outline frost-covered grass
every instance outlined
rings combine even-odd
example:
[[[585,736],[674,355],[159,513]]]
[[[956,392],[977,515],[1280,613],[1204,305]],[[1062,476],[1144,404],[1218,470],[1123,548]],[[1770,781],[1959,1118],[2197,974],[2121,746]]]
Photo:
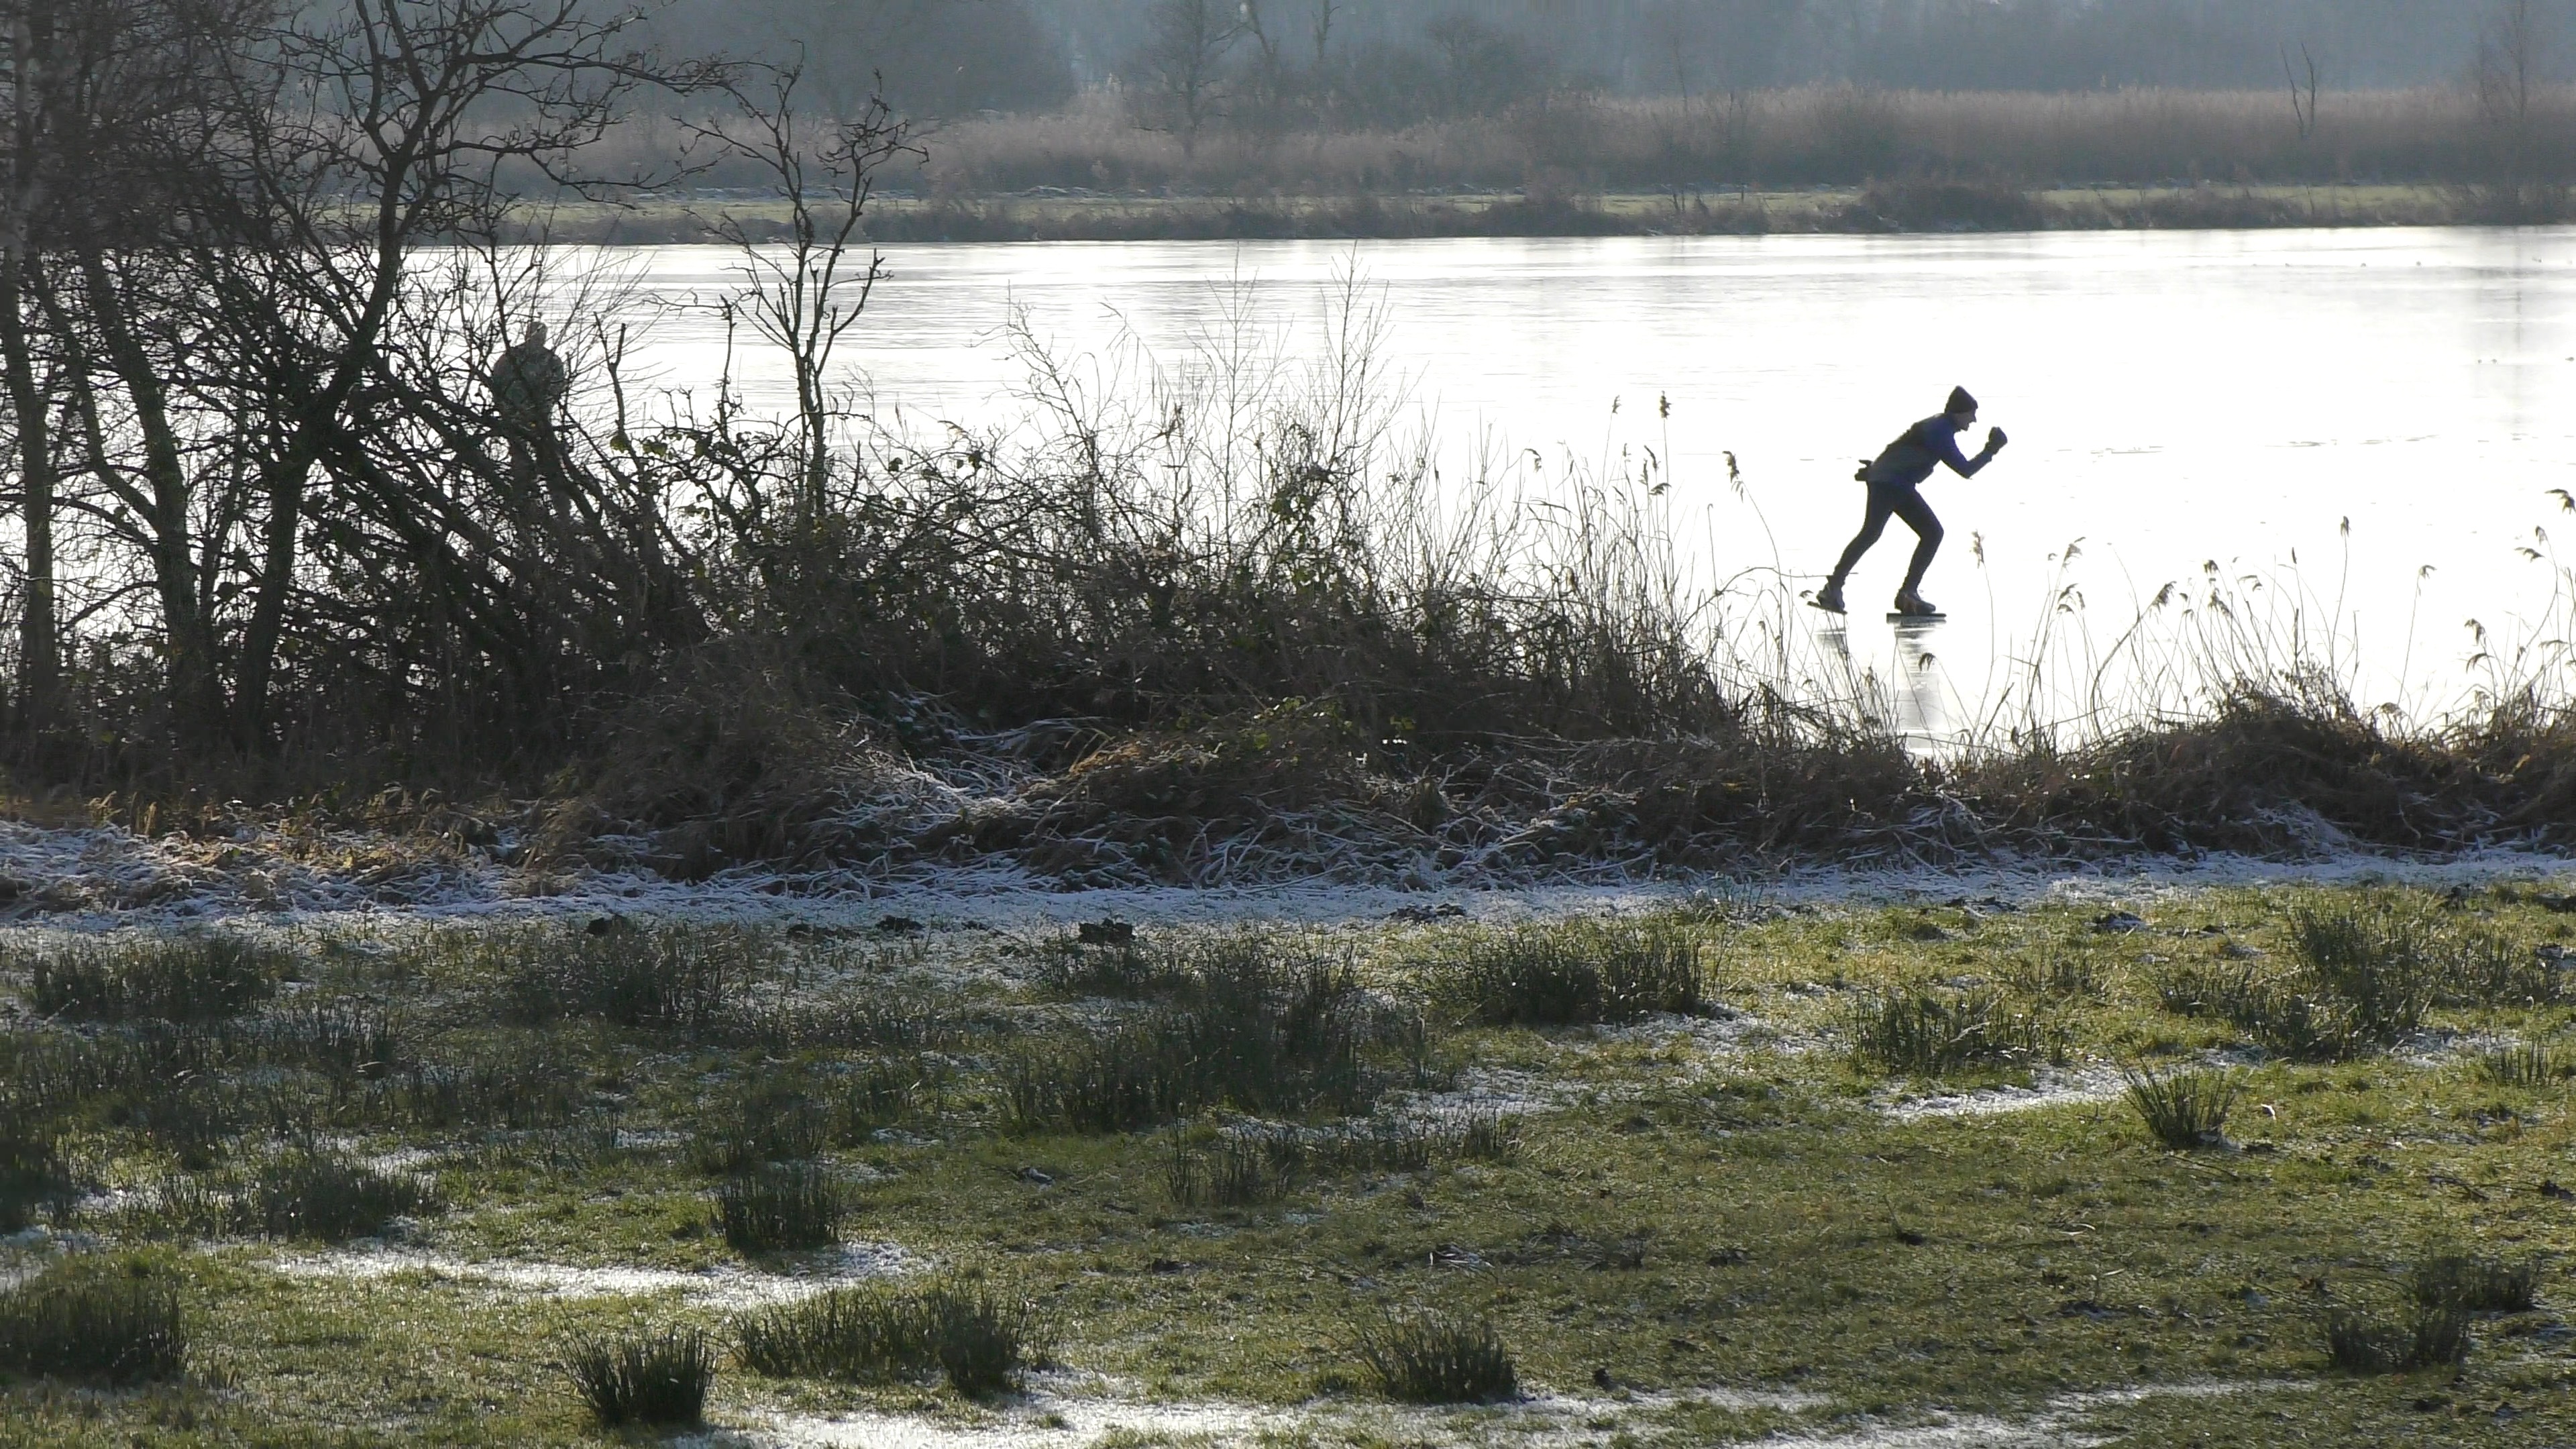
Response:
[[[133,1271],[179,1300],[185,1367],[128,1389],[0,1381],[0,1422],[43,1443],[588,1443],[598,1433],[567,1369],[581,1347],[705,1330],[719,1358],[705,1417],[746,1444],[852,1442],[909,1423],[929,1442],[1089,1445],[1113,1423],[1299,1442],[1737,1442],[1781,1431],[1860,1436],[1934,1420],[2174,1441],[2555,1444],[2576,1433],[2568,1326],[2576,1192],[2568,1077],[2489,1067],[2497,1042],[2563,1061],[2576,1008],[2576,917],[2551,890],[2226,887],[2130,902],[2145,920],[2104,919],[2104,903],[1888,905],[1736,898],[1634,914],[1620,930],[1438,919],[1214,928],[1145,920],[1133,952],[1049,928],[888,930],[632,921],[235,923],[276,956],[274,992],[197,1021],[41,1019],[31,967],[59,935],[0,940],[0,1098],[30,1229],[0,1242],[0,1287],[73,1254],[85,1273]],[[745,1318],[872,1279],[893,1304],[939,1289],[1046,1325],[1021,1397],[975,1398],[901,1354],[865,1373],[734,1353]],[[2320,956],[2368,958],[2384,931],[2317,940],[2319,922],[2400,920],[2419,1028],[2341,1061],[2270,1056],[2236,1019],[2172,999],[2178,974],[2299,984]],[[1691,951],[1702,1013],[1583,1025],[1497,1024],[1454,999],[1454,963],[1498,950],[1552,962],[1636,929]],[[1264,1073],[1206,1076],[1127,1115],[1058,1118],[1014,1109],[1030,1071],[1191,1022],[1232,1051],[1216,1014],[1259,1026]],[[1484,1406],[1399,1406],[1370,1350],[1390,1323],[1469,1325],[1479,1363],[1508,1363],[1519,1398]],[[251,1236],[266,1173],[311,1160],[409,1193],[366,1212],[380,1238],[336,1249]],[[836,1199],[837,1244],[744,1250],[721,1226],[728,1182],[795,1179]],[[2123,1070],[2239,1083],[2223,1141],[2168,1152],[2117,1093]],[[1921,996],[2033,1035],[2052,1052],[1891,1052],[1873,1038],[1887,1002]],[[2437,1278],[2465,1320],[2466,1355],[2388,1351]],[[1305,1055],[1370,1090],[1266,1096]]]

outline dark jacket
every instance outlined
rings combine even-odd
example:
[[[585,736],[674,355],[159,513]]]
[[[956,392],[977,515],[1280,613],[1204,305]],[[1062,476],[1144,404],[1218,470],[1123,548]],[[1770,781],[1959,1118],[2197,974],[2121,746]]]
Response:
[[[1927,480],[1940,465],[1946,465],[1962,477],[1973,477],[1990,460],[1982,456],[1972,460],[1963,454],[1957,442],[1958,427],[1947,414],[1938,414],[1913,425],[1856,475],[1858,479],[1880,487],[1914,487]]]
[[[540,342],[523,341],[502,353],[486,379],[503,420],[518,424],[542,424],[550,419],[553,409],[563,399],[568,387],[567,371],[556,353]]]

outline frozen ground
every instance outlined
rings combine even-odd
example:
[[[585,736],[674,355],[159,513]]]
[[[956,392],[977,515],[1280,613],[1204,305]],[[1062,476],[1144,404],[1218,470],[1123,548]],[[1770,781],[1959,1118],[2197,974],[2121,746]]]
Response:
[[[1577,1398],[1540,1392],[1515,1403],[1476,1409],[1431,1409],[1331,1401],[1282,1409],[1221,1401],[1143,1401],[1060,1374],[999,1411],[956,1423],[881,1413],[824,1418],[774,1414],[753,1427],[722,1430],[681,1442],[702,1449],[1077,1449],[1094,1444],[1185,1445],[1328,1442],[1522,1446],[1531,1449],[1578,1445],[1687,1442],[1656,1422],[1668,1411],[1685,1405],[1798,1412],[1822,1407],[1815,1397],[1786,1391],[1698,1391]],[[2152,1398],[2194,1398],[2297,1385],[2198,1383],[2059,1397],[2028,1418],[1931,1412],[1898,1424],[1863,1420],[1756,1441],[1783,1449],[2069,1449],[2113,1442],[2116,1436],[2087,1427],[2098,1411]]]
[[[1656,1416],[1687,1403],[1723,1409],[1803,1410],[1820,1403],[1812,1396],[1784,1391],[1697,1390],[1590,1398],[1535,1392],[1514,1403],[1474,1408],[1420,1408],[1334,1400],[1279,1408],[1226,1401],[1152,1401],[1132,1396],[1132,1387],[1090,1375],[1037,1375],[1029,1392],[1007,1405],[969,1420],[945,1421],[878,1413],[831,1417],[771,1415],[754,1427],[717,1431],[693,1442],[709,1449],[1078,1449],[1103,1442],[1145,1445],[1237,1445],[1308,1442],[1320,1432],[1337,1440],[1421,1445],[1504,1444],[1532,1449],[1600,1443],[1621,1432],[1652,1436]]]
[[[1445,905],[1481,919],[1642,908],[1701,900],[1741,909],[1819,902],[1892,903],[1963,900],[2014,905],[2050,900],[2136,905],[2166,893],[2238,883],[2386,881],[2438,887],[2506,879],[2576,879],[2576,859],[2504,850],[2420,861],[2355,855],[2286,863],[2225,856],[2163,857],[2106,864],[2004,863],[1957,870],[1803,867],[1750,877],[1671,873],[1652,878],[1498,882],[1467,877],[1436,891],[1340,883],[1232,888],[1151,887],[1069,891],[1006,862],[885,876],[861,870],[785,875],[746,869],[694,884],[618,870],[534,877],[475,849],[410,850],[376,837],[245,832],[230,841],[146,838],[117,827],[58,828],[0,821],[0,919],[77,929],[254,915],[306,918],[389,913],[426,917],[545,916],[604,911],[861,927],[898,915],[935,927],[1039,928],[1110,916],[1164,922],[1258,919],[1328,923],[1425,915]]]
[[[433,1254],[388,1248],[359,1249],[277,1258],[268,1266],[289,1277],[365,1280],[410,1273],[500,1290],[563,1298],[640,1297],[674,1293],[699,1306],[737,1310],[793,1301],[863,1281],[915,1271],[926,1264],[897,1245],[879,1243],[847,1243],[803,1273],[765,1273],[730,1265],[696,1273],[626,1267],[593,1267],[534,1261],[467,1261]]]

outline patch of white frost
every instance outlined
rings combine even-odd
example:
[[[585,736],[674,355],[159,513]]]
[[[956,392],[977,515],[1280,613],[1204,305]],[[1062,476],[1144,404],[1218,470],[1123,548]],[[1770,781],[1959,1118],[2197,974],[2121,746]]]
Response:
[[[2064,1105],[2116,1100],[2125,1090],[2125,1084],[2115,1068],[2096,1064],[2074,1069],[2046,1067],[2034,1072],[2031,1086],[2001,1085],[1969,1092],[1901,1099],[1882,1105],[1881,1110],[1888,1116],[1901,1121],[1949,1117],[1978,1117],[2006,1114]]]
[[[363,1248],[273,1259],[268,1267],[290,1277],[372,1280],[414,1273],[463,1284],[554,1298],[638,1297],[677,1294],[692,1304],[729,1310],[793,1302],[838,1287],[920,1270],[923,1261],[894,1244],[845,1244],[837,1251],[811,1260],[808,1272],[773,1274],[730,1265],[695,1272],[629,1267],[593,1267],[530,1261],[471,1261],[411,1250]]]
[[[1478,1118],[1525,1116],[1562,1110],[1573,1101],[1577,1089],[1568,1084],[1550,1081],[1534,1073],[1507,1069],[1471,1068],[1462,1073],[1455,1088],[1442,1092],[1416,1092],[1403,1097],[1402,1113],[1427,1124],[1454,1124]]]
[[[1894,1426],[1868,1422],[1827,1431],[1782,1433],[1759,1442],[1781,1449],[2083,1449],[2121,1441],[2125,1436],[2093,1430],[2083,1422],[2097,1409],[2161,1398],[2207,1398],[2247,1392],[2305,1388],[2309,1385],[2268,1381],[2244,1383],[2208,1382],[2150,1386],[2065,1395],[2052,1399],[2039,1415],[2017,1420],[1988,1415],[1934,1415],[1932,1422]]]
[[[1077,1393],[1082,1375],[1045,1375],[1029,1393],[1002,1409],[964,1422],[937,1421],[899,1414],[869,1413],[830,1417],[770,1413],[743,1427],[719,1430],[682,1442],[710,1449],[1080,1449],[1113,1435],[1153,1442],[1234,1446],[1274,1440],[1296,1441],[1320,1431],[1357,1438],[1427,1445],[1507,1443],[1541,1449],[1553,1444],[1597,1443],[1605,1421],[1623,1428],[1682,1404],[1803,1411],[1822,1401],[1788,1392],[1707,1389],[1606,1398],[1573,1398],[1541,1393],[1504,1405],[1442,1410],[1330,1400],[1282,1409],[1227,1401],[1158,1401]]]
[[[397,914],[408,918],[545,917],[614,911],[677,919],[804,923],[859,929],[896,914],[939,928],[1051,930],[1108,916],[1160,925],[1269,921],[1323,925],[1383,921],[1433,905],[1457,905],[1470,920],[1503,921],[1579,914],[1643,912],[1723,898],[1771,905],[1917,903],[1967,896],[2013,904],[2050,901],[2146,908],[2178,893],[2229,885],[2384,882],[2434,887],[2568,878],[2576,859],[2508,850],[2474,852],[2437,861],[2400,861],[2355,853],[2292,863],[2210,855],[2083,866],[2016,861],[1954,869],[1809,867],[1748,877],[1660,870],[1639,877],[1601,868],[1550,879],[1509,878],[1468,869],[1428,890],[1333,880],[1239,887],[1143,887],[1072,890],[1005,860],[905,867],[899,874],[868,867],[791,873],[748,867],[699,882],[671,882],[640,868],[583,869],[548,881],[542,896],[486,847],[422,849],[353,831],[295,837],[247,827],[225,841],[144,836],[113,826],[54,827],[0,820],[0,915],[76,929],[255,915],[298,921]]]

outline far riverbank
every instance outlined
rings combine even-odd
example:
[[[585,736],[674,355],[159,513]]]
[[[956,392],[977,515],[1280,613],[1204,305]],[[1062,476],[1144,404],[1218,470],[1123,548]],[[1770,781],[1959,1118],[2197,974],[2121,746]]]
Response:
[[[2562,220],[2544,198],[2500,196],[2491,189],[2432,185],[2143,185],[2024,188],[1998,183],[1920,181],[1837,188],[1560,194],[1542,190],[1341,195],[1125,194],[1050,187],[963,199],[883,198],[868,212],[867,235],[876,242],[960,242],[1390,239],[1439,237],[1853,234],[2517,225]],[[785,204],[759,196],[727,191],[652,196],[628,206],[576,205],[530,213],[528,232],[554,242],[586,244],[664,244],[710,240],[719,216],[741,222],[753,236],[788,230]]]

